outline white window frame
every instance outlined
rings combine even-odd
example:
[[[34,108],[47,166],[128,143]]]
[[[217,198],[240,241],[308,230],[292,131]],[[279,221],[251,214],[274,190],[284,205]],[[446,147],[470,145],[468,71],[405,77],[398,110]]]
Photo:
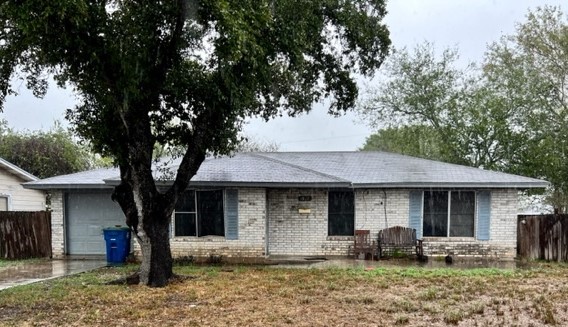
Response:
[[[6,211],[11,211],[11,196],[8,194],[4,194],[0,193],[0,198],[5,198],[6,200]]]
[[[194,206],[195,210],[193,211],[178,211],[174,209],[174,214],[173,212],[174,218],[174,223],[172,224],[173,228],[173,236],[176,237],[197,237],[197,235],[199,235],[198,227],[199,228],[197,221],[197,190],[192,190],[194,194]],[[191,235],[192,236],[188,235],[183,236],[179,235],[180,236],[176,235],[175,225],[175,221],[177,213],[178,214],[195,214],[195,226],[196,234],[195,236]]]

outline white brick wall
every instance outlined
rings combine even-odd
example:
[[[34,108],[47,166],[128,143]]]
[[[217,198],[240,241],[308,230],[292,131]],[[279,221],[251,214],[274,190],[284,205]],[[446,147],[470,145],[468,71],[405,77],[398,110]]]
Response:
[[[373,235],[378,235],[378,231],[385,228],[395,226],[408,226],[409,196],[408,190],[391,190],[369,189],[355,190],[355,208],[356,218],[355,229],[369,229]]]
[[[328,236],[328,190],[316,189],[272,189],[268,191],[269,207],[269,255],[348,255],[350,248],[353,244],[353,237],[337,236]],[[386,202],[384,191],[375,189],[355,190],[355,229],[369,229],[376,236],[379,230],[385,226],[408,225],[408,192],[401,190],[386,190]],[[312,197],[312,201],[306,202],[299,201],[298,196],[307,195]],[[309,214],[298,213],[299,208],[311,210]],[[386,210],[386,223],[385,220],[385,208]]]
[[[424,243],[425,255],[443,256],[447,255],[504,258],[512,258],[516,257],[517,235],[518,191],[514,190],[491,190],[491,213],[490,240],[486,241],[480,241],[474,238],[425,238]],[[477,218],[475,227],[477,231]]]
[[[173,257],[195,256],[202,257],[213,255],[221,255],[228,258],[235,257],[257,257],[265,255],[265,244],[266,190],[261,188],[247,189],[239,189],[238,196],[239,200],[238,217],[239,221],[238,226],[238,230],[239,236],[237,240],[227,240],[223,237],[212,236],[210,237],[172,237],[170,242]],[[136,245],[136,250],[139,250]]]
[[[281,189],[243,188],[239,191],[239,240],[227,240],[223,237],[174,237],[170,240],[173,257],[219,255],[236,258],[241,257],[246,258],[265,256],[267,233],[270,241],[268,250],[270,255],[347,255],[353,243],[353,237],[328,237],[327,189]],[[516,254],[517,190],[493,190],[491,198],[491,241],[479,241],[474,238],[430,238],[425,240],[425,254],[430,255],[461,255],[514,257]],[[386,200],[384,190],[374,189],[355,190],[355,229],[370,229],[374,238],[380,229],[397,225],[408,226],[408,190],[386,190]],[[63,191],[52,191],[52,249],[54,257],[64,256],[64,226]],[[312,201],[301,202],[297,199],[302,195],[312,196]],[[266,197],[268,193],[268,233],[266,229]],[[310,213],[299,213],[298,209],[309,209]],[[135,250],[139,255],[139,248],[135,243]]]
[[[327,237],[327,191],[315,189],[292,189],[282,190],[274,189],[269,191],[269,255],[347,255],[353,243],[353,237]],[[492,256],[502,258],[513,258],[516,254],[517,190],[493,190],[491,200],[491,241],[480,241],[473,238],[427,238],[424,243],[426,255],[445,255]],[[355,191],[355,229],[370,229],[373,237],[377,237],[379,229],[398,225],[408,227],[409,190],[399,190],[361,189]],[[302,195],[312,195],[312,202],[299,202],[298,197]],[[298,208],[311,209],[309,214],[298,214]]]
[[[51,210],[52,208],[51,217],[52,241],[52,256],[55,258],[62,258],[65,254],[65,240],[64,217],[64,209],[63,192],[55,190],[51,192],[52,196],[51,201]]]
[[[333,254],[334,246],[343,247],[345,242],[337,241],[327,241],[328,228],[327,219],[327,191],[315,189],[268,189],[269,227],[269,255],[318,255]],[[298,196],[311,196],[312,201],[299,201]],[[310,213],[299,213],[299,209],[308,209]]]
[[[497,245],[512,246],[516,246],[517,238],[517,221],[518,199],[518,191],[514,190],[500,190],[496,191],[493,191],[491,197],[491,243]]]

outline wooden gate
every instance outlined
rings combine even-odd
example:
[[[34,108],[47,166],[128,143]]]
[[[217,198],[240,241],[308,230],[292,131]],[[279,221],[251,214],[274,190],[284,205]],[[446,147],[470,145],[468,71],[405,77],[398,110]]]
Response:
[[[556,261],[568,261],[568,215],[552,215],[538,215],[534,216],[522,215],[518,216],[517,241],[517,252],[518,256],[523,258]]]
[[[0,212],[0,258],[7,259],[19,259],[45,257],[51,257],[51,213],[43,211],[37,212],[17,212]]]

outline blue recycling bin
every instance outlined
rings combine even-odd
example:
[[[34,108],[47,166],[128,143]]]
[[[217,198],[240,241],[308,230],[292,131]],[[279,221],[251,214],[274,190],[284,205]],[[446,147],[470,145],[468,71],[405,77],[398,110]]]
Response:
[[[129,227],[118,227],[111,227],[103,229],[103,232],[106,244],[106,253],[107,263],[110,265],[121,265],[125,263],[127,257],[130,252],[131,235]]]

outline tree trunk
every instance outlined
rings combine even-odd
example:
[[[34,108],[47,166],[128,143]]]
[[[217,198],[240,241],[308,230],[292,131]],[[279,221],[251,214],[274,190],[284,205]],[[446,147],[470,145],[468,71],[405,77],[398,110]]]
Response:
[[[173,275],[170,243],[170,221],[178,198],[187,187],[191,178],[197,171],[205,158],[205,152],[201,147],[201,133],[197,133],[193,138],[187,141],[188,147],[178,168],[176,177],[172,185],[162,194],[156,187],[152,170],[152,153],[155,140],[152,136],[149,122],[135,114],[137,124],[133,123],[129,131],[136,136],[132,138],[124,151],[128,160],[119,164],[121,175],[121,184],[115,187],[113,194],[113,200],[117,201],[125,214],[127,224],[135,234],[141,248],[142,262],[139,273],[139,283],[157,288],[165,286]]]
[[[140,284],[147,285],[153,287],[161,287],[165,286],[173,275],[172,264],[172,259],[169,240],[169,226],[170,216],[164,217],[157,217],[155,212],[152,217],[143,217],[143,221],[142,230],[138,231],[137,238],[141,248],[142,254],[142,261],[139,272],[140,278]]]
[[[126,217],[126,222],[136,237],[142,251],[142,263],[138,274],[140,284],[156,287],[164,287],[173,275],[172,266],[172,259],[170,247],[170,223],[177,196],[160,194],[155,189],[151,192],[153,179],[149,178],[142,183],[130,183],[130,170],[126,168],[121,171],[123,182],[114,189],[112,199],[119,203]]]

